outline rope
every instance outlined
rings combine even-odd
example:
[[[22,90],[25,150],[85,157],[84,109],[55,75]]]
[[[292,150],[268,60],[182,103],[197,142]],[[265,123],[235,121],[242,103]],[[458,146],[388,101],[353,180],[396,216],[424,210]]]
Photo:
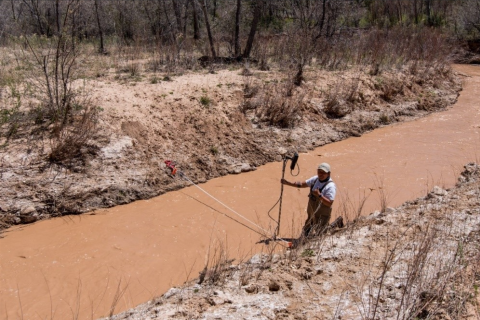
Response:
[[[265,234],[261,233],[245,224],[240,221],[217,209],[189,195],[183,192],[182,193],[196,201],[197,201],[206,206],[214,211],[219,213],[236,222],[247,228],[256,233],[262,236],[266,236]]]
[[[191,183],[200,190],[207,195],[217,202],[224,206],[226,208],[231,211],[258,228],[264,232],[264,234],[254,230],[243,223],[217,210],[210,206],[205,204],[208,207],[219,213],[223,214],[227,217],[242,225],[251,230],[262,236],[267,237],[266,234],[268,234],[267,230],[264,229],[250,220],[245,217],[226,205],[216,198],[214,197],[187,177],[182,171],[178,172],[180,176]],[[274,238],[273,241],[279,241],[284,242],[288,245],[281,245],[285,247],[290,247],[289,242],[281,238]]]
[[[234,213],[241,218],[253,225],[260,230],[264,232],[263,235],[260,231],[255,230],[243,223],[216,209],[194,198],[196,200],[210,208],[215,211],[222,214],[245,227],[264,237],[267,237],[268,231],[263,228],[247,218],[231,208],[210,194],[191,180],[181,171],[177,171],[174,162],[168,160],[164,163],[172,170],[172,176],[175,177],[175,173],[178,172],[181,177],[189,182],[201,191],[214,200],[226,208]],[[276,239],[275,235],[272,241],[281,241],[287,243],[286,247],[290,247],[290,242],[287,241],[281,238]]]
[[[264,229],[260,226],[250,220],[234,210],[216,198],[214,197],[202,188],[200,187],[187,177],[183,172],[179,172],[181,177],[193,184],[196,187],[208,196],[213,199],[217,202],[243,219],[247,221],[253,225],[267,234],[268,234],[268,231]]]
[[[283,193],[284,185],[282,182],[281,186],[281,190],[279,200],[279,212],[277,224],[277,227],[274,234],[274,239],[278,235],[280,227],[281,215],[282,205]],[[282,177],[282,181],[284,178],[284,176],[286,164],[286,158],[285,161],[283,162]]]
[[[283,193],[283,189],[284,185],[282,183],[281,185],[281,189],[279,198],[276,202],[269,210],[267,214],[271,220],[272,219],[277,225],[274,235],[274,239],[278,235],[280,227],[280,223],[282,207]],[[275,207],[278,203],[280,203],[279,208],[279,215],[278,220],[276,220],[272,217],[271,217],[270,213]],[[287,159],[287,158],[283,158],[282,177],[282,181],[284,178]],[[296,175],[293,174],[293,170],[290,170],[291,175],[294,176],[298,176],[300,172],[300,168],[297,162],[297,165],[298,171]]]

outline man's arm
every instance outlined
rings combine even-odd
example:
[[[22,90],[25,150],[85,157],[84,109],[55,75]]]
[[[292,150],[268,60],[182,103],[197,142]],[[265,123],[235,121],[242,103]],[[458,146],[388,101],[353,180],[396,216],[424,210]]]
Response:
[[[285,179],[281,179],[281,183],[285,185],[300,188],[304,188],[308,187],[308,186],[305,181],[301,182],[303,181],[292,182],[294,183],[288,181]]]
[[[333,203],[333,200],[331,200],[325,196],[319,193],[321,192],[317,189],[316,189],[311,192],[316,196],[319,197],[320,200],[323,205],[327,205],[325,206],[331,207]]]

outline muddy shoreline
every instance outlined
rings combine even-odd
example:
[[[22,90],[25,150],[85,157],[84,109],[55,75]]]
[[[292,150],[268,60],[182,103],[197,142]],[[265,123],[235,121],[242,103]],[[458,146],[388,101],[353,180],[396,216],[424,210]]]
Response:
[[[443,110],[455,102],[461,89],[462,76],[450,70],[426,70],[412,74],[408,70],[372,75],[362,71],[331,72],[312,69],[306,72],[305,81],[300,87],[293,86],[284,78],[285,70],[263,72],[254,70],[249,77],[238,71],[219,70],[214,74],[193,73],[177,77],[169,82],[132,84],[105,80],[91,82],[97,103],[102,106],[98,134],[84,153],[82,161],[73,161],[65,165],[50,164],[45,158],[49,150],[48,139],[26,133],[3,143],[0,153],[0,230],[15,224],[22,224],[57,216],[81,213],[150,198],[185,186],[186,182],[169,176],[164,160],[174,160],[179,168],[194,182],[201,183],[216,177],[250,171],[266,163],[281,160],[281,154],[295,151],[302,152],[333,142],[360,135],[378,127],[419,118],[431,113]],[[290,109],[278,109],[276,119],[266,105],[286,107]],[[289,116],[278,120],[278,114]],[[272,100],[272,91],[279,100]]]

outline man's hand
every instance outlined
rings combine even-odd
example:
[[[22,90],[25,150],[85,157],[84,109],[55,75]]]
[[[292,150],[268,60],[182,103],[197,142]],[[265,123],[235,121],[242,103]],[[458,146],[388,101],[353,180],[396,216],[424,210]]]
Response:
[[[315,195],[315,196],[320,197],[321,195],[320,191],[318,190],[320,189],[316,189],[311,192]]]

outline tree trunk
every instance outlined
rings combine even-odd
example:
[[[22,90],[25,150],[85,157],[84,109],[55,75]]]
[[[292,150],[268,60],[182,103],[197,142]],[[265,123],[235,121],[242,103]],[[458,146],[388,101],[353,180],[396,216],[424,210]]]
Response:
[[[235,26],[234,45],[234,56],[236,57],[240,56],[241,52],[240,44],[239,40],[240,24],[241,4],[241,0],[237,0],[237,4],[235,22]]]
[[[432,26],[431,11],[431,1],[429,0],[425,0],[425,13],[427,17],[427,24],[430,26]]]
[[[201,39],[200,32],[197,9],[196,0],[192,0],[193,16],[194,38],[196,40]]]
[[[322,7],[322,14],[319,27],[319,32],[317,38],[321,37],[323,30],[325,21],[326,11],[326,0],[323,0]]]
[[[36,32],[41,35],[46,35],[43,24],[42,18],[40,14],[38,6],[38,2],[37,2],[33,0],[23,0],[23,2],[30,12],[32,19],[36,20],[38,29]]]
[[[207,7],[206,4],[206,0],[204,0],[202,6],[202,10],[204,14],[204,16],[207,32],[208,37],[211,51],[212,57],[214,58],[216,57],[216,53],[215,51],[213,37],[211,31],[208,15]],[[194,0],[195,3],[196,0]]]
[[[100,0],[94,0],[94,4],[96,17],[98,30],[100,39],[100,44],[98,52],[102,54],[104,54],[105,53],[104,40],[103,30],[100,18],[99,10],[99,6],[98,1]]]
[[[61,30],[60,21],[59,2],[59,0],[56,0],[55,3],[55,18],[56,22],[57,34],[60,34]]]
[[[163,9],[165,17],[166,20],[168,25],[171,26],[172,24],[168,15],[167,9],[166,7],[166,3],[167,2],[163,1]],[[169,32],[172,38],[172,43],[175,43],[176,45],[176,38],[174,30],[172,27],[169,27]]]
[[[15,10],[14,0],[11,0],[11,4],[12,14],[13,20],[16,21],[16,17]]]
[[[182,20],[181,13],[180,9],[178,5],[178,0],[172,0],[172,5],[173,7],[176,20],[177,28],[178,32],[181,33],[182,31]]]
[[[257,29],[258,23],[260,19],[261,15],[261,7],[264,1],[258,0],[255,4],[253,20],[252,21],[249,35],[247,41],[245,49],[243,55],[244,58],[249,58],[253,44],[254,39]]]
[[[213,5],[212,21],[215,21],[217,9],[217,1],[215,0],[213,2],[214,7]]]
[[[418,14],[417,1],[419,0],[414,0],[413,3],[414,9],[413,7],[414,11],[414,17],[415,25],[418,25]]]

